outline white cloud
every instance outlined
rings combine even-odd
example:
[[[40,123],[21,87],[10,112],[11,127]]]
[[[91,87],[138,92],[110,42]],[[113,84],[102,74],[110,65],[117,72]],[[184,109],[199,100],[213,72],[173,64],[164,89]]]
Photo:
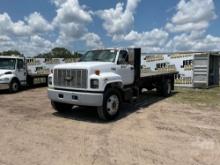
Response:
[[[18,20],[17,22],[13,22],[10,17],[7,13],[0,14],[0,32],[4,34],[18,37],[21,36],[30,36],[36,33],[42,33],[47,31],[52,30],[52,27],[39,13],[35,12],[28,17],[26,17],[24,21],[22,20]]]
[[[9,37],[5,35],[1,35],[3,36],[0,36],[0,49],[1,51],[5,51],[11,49],[11,47],[15,46],[17,44],[13,41],[11,41],[13,40]]]
[[[127,41],[133,41],[134,45],[143,47],[156,46],[163,46],[167,40],[169,36],[169,35],[166,31],[159,29],[153,29],[152,31],[139,33],[135,31],[131,31],[128,35],[124,36],[124,40]]]
[[[94,33],[87,33],[83,38],[84,42],[85,41],[87,46],[91,48],[102,48],[103,46],[103,44],[100,37],[96,34]]]
[[[98,47],[104,47],[100,37],[96,34],[91,32],[87,29],[87,25],[93,21],[91,11],[87,11],[85,6],[80,6],[78,0],[55,0],[53,2],[57,9],[56,11],[57,13],[52,22],[48,22],[40,13],[36,12],[32,13],[28,16],[24,17],[24,20],[12,21],[11,17],[6,13],[0,14],[0,47],[1,51],[9,49],[16,49],[28,55],[35,55],[42,52],[47,51],[52,48],[56,46],[64,46],[70,48],[74,45],[74,42],[83,41],[89,47],[95,48]],[[58,29],[58,37],[53,41],[46,39],[51,34],[56,34]]]
[[[25,18],[26,22],[27,21],[29,28],[30,26],[31,32],[44,32],[49,31],[53,29],[52,25],[45,19],[44,19],[42,15],[41,17],[41,14],[37,12],[32,13],[29,17]]]
[[[168,40],[169,34],[165,31],[161,29],[156,28],[150,31],[140,32],[139,32],[132,30],[134,21],[134,14],[136,9],[138,5],[141,0],[127,0],[127,4],[125,8],[123,3],[117,3],[115,8],[112,8],[96,12],[99,17],[104,21],[103,23],[103,27],[107,32],[107,33],[111,38],[112,36],[113,41],[127,42],[131,43],[131,47],[141,47],[145,51],[162,51],[161,47],[165,45],[166,41]]]
[[[54,5],[59,6],[65,2],[67,0],[51,0],[51,3],[56,4]]]
[[[191,32],[190,34],[184,33],[180,35],[175,36],[173,39],[168,42],[166,46],[168,50],[179,51],[186,51],[184,50],[191,51],[210,51],[219,50],[220,48],[220,37],[215,37],[211,35],[206,35],[205,32]]]
[[[3,34],[17,35],[18,36],[23,35],[30,34],[30,28],[26,25],[25,24],[23,21],[13,22],[10,17],[7,13],[2,13],[4,14],[0,14],[0,33]]]
[[[40,36],[40,35],[44,35],[45,32],[52,30],[52,27],[39,13],[35,12],[26,17],[24,20],[19,20],[15,22],[13,22],[9,15],[6,13],[0,14],[0,34],[2,34],[0,37],[0,50],[2,51],[15,49],[27,55],[36,55],[41,52],[53,47],[51,41],[45,39],[41,37]]]
[[[57,8],[57,14],[53,21],[53,25],[59,29],[59,36],[56,42],[56,45],[68,46],[75,41],[75,42],[80,41],[80,40],[85,42],[88,47],[98,47],[103,46],[103,45],[100,38],[97,34],[89,32],[87,28],[87,25],[93,21],[92,16],[92,12],[87,10],[86,10],[85,6],[81,6],[78,1],[79,0],[55,0],[54,2]]]
[[[8,39],[3,41],[0,38],[0,50],[2,51],[13,50],[17,50],[24,54],[24,55],[29,56],[33,56],[43,52],[46,52],[52,49],[53,48],[53,44],[52,42],[41,37],[37,35],[33,35],[35,36],[27,37],[23,37],[18,39],[6,37]]]
[[[61,0],[63,1],[57,0],[59,1],[54,1],[54,2],[58,8],[57,10],[57,14],[53,21],[53,25],[56,27],[58,27],[60,32],[60,37],[58,38],[66,38],[69,40],[73,40],[79,39],[87,32],[87,28],[86,27],[88,23],[92,22],[92,18],[90,13],[89,11],[85,11],[82,6],[81,7],[78,1],[79,0],[65,0],[67,1]]]
[[[96,11],[90,11],[88,7],[79,3],[79,0],[51,0],[56,9],[56,15],[51,22],[47,21],[39,12],[34,12],[20,20],[13,21],[7,13],[0,13],[0,50],[17,49],[23,53],[30,56],[43,52],[48,51],[55,46],[63,46],[71,49],[76,42],[84,42],[88,48],[99,48],[104,46],[99,35],[92,32],[88,29],[88,25],[94,21],[93,17],[98,17],[104,21],[102,25],[108,36],[112,37],[113,43],[119,46],[126,46],[128,45],[141,47],[143,51],[152,52],[188,50],[216,50],[220,49],[220,38],[206,33],[211,21],[217,18],[215,11],[215,5],[213,0],[180,0],[177,5],[176,12],[163,28],[155,28],[149,31],[137,32],[139,31],[134,30],[135,12],[141,0],[127,0],[126,4],[118,2],[114,8]],[[47,38],[54,38],[51,41]]]
[[[35,46],[33,47],[44,48],[44,49],[47,48],[45,49],[52,48],[53,44],[52,45],[51,41],[45,39],[37,35],[33,35],[35,36],[31,36],[30,41],[31,41],[31,45]]]
[[[204,40],[201,41],[196,43],[195,48],[195,49],[200,50],[206,50],[215,51],[219,51],[220,49],[220,37],[216,37],[211,35],[207,35]]]
[[[132,42],[132,46],[129,47],[141,47],[143,52],[161,52],[165,50],[164,47],[164,46],[168,39],[169,35],[167,32],[161,29],[153,29],[152,31],[148,31],[140,33],[136,32],[137,31],[132,31],[123,38],[125,40],[123,41],[128,41]]]
[[[9,37],[5,35],[1,35],[0,38],[0,44],[11,40],[10,37]]]
[[[132,28],[132,26],[134,22],[134,14],[136,7],[137,9],[138,3],[142,0],[127,0],[127,4],[125,10],[124,8],[124,4],[122,3],[117,3],[116,7],[114,8],[103,10],[98,11],[97,14],[103,21],[104,19],[103,27],[107,32],[109,36],[112,36],[115,40],[118,38],[120,38],[120,36],[125,34],[129,32]]]
[[[177,6],[177,13],[172,17],[171,22],[167,23],[166,25],[166,29],[171,32],[183,32],[179,34],[170,39],[166,46],[165,46],[167,50],[172,51],[208,51],[219,50],[220,48],[220,37],[215,37],[206,33],[206,31],[210,25],[210,21],[211,21],[217,18],[217,16],[215,12],[215,5],[213,0],[190,0],[188,1],[184,0],[180,0],[180,1]]]
[[[33,56],[38,54],[41,53],[50,51],[53,47],[53,43],[50,41],[37,35],[35,35],[28,38],[24,38],[18,41],[17,40],[18,45],[15,45],[14,48],[15,49],[20,51],[27,56]]]
[[[22,21],[20,21],[13,23],[12,21],[11,25],[11,29],[13,34],[17,36],[24,36],[29,35],[31,34],[31,30],[29,26],[27,25]]]
[[[26,17],[24,21],[22,20],[18,20],[17,22],[13,22],[10,17],[7,13],[0,14],[0,32],[4,34],[20,37],[18,36],[29,36],[36,33],[42,33],[47,31],[52,30],[52,27],[39,13],[35,12],[28,17]]]
[[[54,19],[54,23],[57,24],[63,24],[70,23],[75,22],[73,23],[83,24],[88,23],[92,21],[92,18],[89,12],[84,10],[82,6],[81,7],[78,1],[79,0],[67,0],[65,1],[59,5],[58,4],[57,15]]]
[[[172,17],[171,22],[167,23],[166,28],[168,30],[172,32],[189,32],[199,30],[203,30],[209,27],[209,22],[217,17],[215,13],[215,6],[213,0],[180,0],[180,1],[177,6],[177,13]]]

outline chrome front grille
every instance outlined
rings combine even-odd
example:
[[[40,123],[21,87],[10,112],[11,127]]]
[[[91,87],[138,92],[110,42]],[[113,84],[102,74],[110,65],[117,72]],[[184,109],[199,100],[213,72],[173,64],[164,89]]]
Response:
[[[74,88],[80,88],[84,89],[87,88],[87,80],[88,74],[87,70],[83,69],[55,69],[54,72],[54,86],[57,87]]]

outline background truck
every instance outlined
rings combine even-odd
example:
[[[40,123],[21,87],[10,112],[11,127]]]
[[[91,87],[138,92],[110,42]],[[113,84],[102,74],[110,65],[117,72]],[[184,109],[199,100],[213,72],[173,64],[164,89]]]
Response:
[[[130,101],[134,98],[138,98],[143,88],[150,90],[156,88],[158,93],[164,96],[169,96],[174,88],[174,75],[178,73],[176,71],[152,72],[148,72],[147,70],[141,69],[141,48],[136,48],[134,49],[111,49],[93,50],[89,51],[81,58],[80,62],[69,64],[58,65],[54,67],[53,73],[49,75],[48,82],[48,96],[54,109],[59,112],[63,112],[72,109],[73,105],[82,106],[90,106],[97,107],[97,111],[100,118],[104,120],[113,120],[119,113],[122,101]]]
[[[20,88],[22,86],[28,86],[30,87],[34,85],[41,84],[47,84],[48,75],[49,75],[53,67],[58,64],[67,62],[63,59],[59,58],[50,59],[42,58],[27,58],[16,56],[0,56],[0,90],[7,89],[9,89],[11,93],[17,92]]]

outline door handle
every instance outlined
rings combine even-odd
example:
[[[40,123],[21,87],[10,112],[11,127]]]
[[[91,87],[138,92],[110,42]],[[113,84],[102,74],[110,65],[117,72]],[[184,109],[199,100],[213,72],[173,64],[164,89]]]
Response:
[[[134,70],[134,67],[130,67],[131,70]]]

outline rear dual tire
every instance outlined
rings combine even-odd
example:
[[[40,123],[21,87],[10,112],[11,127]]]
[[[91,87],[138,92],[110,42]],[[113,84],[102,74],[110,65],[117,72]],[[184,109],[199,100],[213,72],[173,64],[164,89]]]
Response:
[[[171,80],[168,79],[164,81],[157,89],[157,91],[161,96],[166,97],[170,96],[172,92],[172,85]]]

